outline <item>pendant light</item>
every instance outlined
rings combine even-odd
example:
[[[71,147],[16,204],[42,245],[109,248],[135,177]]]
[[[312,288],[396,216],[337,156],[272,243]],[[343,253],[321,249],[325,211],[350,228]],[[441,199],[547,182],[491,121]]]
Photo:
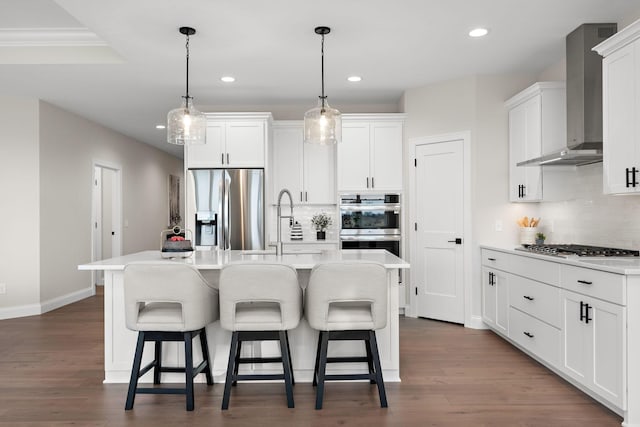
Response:
[[[196,29],[189,27],[180,27],[179,32],[186,36],[186,92],[181,107],[171,110],[167,116],[167,142],[173,144],[179,145],[192,144],[204,144],[206,141],[206,118],[204,114],[196,109],[193,105],[193,98],[189,96],[189,36],[196,34]]]
[[[321,46],[321,59],[322,93],[319,98],[318,105],[305,113],[304,120],[304,140],[306,143],[327,144],[334,144],[341,141],[341,132],[342,128],[341,121],[341,114],[337,109],[331,108],[327,102],[324,90],[324,36],[330,32],[330,28],[325,26],[315,27],[315,33],[321,35],[322,39]]]

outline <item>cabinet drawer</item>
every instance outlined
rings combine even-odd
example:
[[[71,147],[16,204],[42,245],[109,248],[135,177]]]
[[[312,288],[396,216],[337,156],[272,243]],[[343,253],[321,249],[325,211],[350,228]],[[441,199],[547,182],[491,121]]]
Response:
[[[621,305],[626,305],[626,295],[625,276],[623,275],[585,268],[566,265],[561,265],[561,286],[565,289],[611,302]]]
[[[560,264],[554,262],[546,261],[524,256],[514,256],[512,261],[510,263],[510,272],[522,276],[541,282],[553,285],[558,286],[560,282]]]
[[[560,289],[555,287],[538,282],[518,276],[512,276],[510,280],[509,304],[518,309],[556,327],[561,328],[561,308]]]
[[[514,256],[509,254],[502,252],[486,249],[482,249],[482,265],[502,270],[508,270],[509,266],[510,260]]]
[[[509,338],[547,362],[554,366],[559,366],[561,349],[561,334],[560,330],[514,308],[510,306],[509,313]]]

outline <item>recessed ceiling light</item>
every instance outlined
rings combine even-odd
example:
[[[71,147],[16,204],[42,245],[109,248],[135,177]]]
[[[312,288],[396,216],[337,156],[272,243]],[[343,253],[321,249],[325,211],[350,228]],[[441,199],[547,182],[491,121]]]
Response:
[[[482,37],[488,34],[488,29],[484,28],[477,28],[475,29],[474,29],[469,32],[469,36],[472,37],[476,38],[478,37]]]
[[[350,82],[359,82],[363,79],[359,76],[350,76],[346,79]]]
[[[166,127],[166,126],[162,124],[158,124],[157,126],[156,124],[156,129],[165,129]]]
[[[226,83],[231,83],[235,81],[235,78],[231,76],[224,76],[220,78],[220,80]]]

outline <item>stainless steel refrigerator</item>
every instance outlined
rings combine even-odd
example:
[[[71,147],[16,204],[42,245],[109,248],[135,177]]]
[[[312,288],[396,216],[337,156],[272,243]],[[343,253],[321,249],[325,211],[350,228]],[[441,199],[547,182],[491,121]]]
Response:
[[[228,249],[241,250],[264,249],[264,169],[189,169],[187,179],[187,228],[192,227],[194,235],[196,247],[216,247],[223,250]]]

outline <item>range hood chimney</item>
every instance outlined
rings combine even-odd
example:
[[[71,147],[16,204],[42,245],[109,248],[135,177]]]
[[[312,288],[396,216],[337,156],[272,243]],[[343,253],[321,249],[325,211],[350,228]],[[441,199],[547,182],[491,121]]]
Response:
[[[617,31],[617,24],[612,23],[607,24],[583,24],[570,33],[566,38],[566,84],[567,114],[567,147],[552,153],[546,153],[540,157],[518,163],[518,166],[559,165],[570,165],[579,166],[602,161],[603,121],[602,96],[602,57],[591,49],[612,35]]]

